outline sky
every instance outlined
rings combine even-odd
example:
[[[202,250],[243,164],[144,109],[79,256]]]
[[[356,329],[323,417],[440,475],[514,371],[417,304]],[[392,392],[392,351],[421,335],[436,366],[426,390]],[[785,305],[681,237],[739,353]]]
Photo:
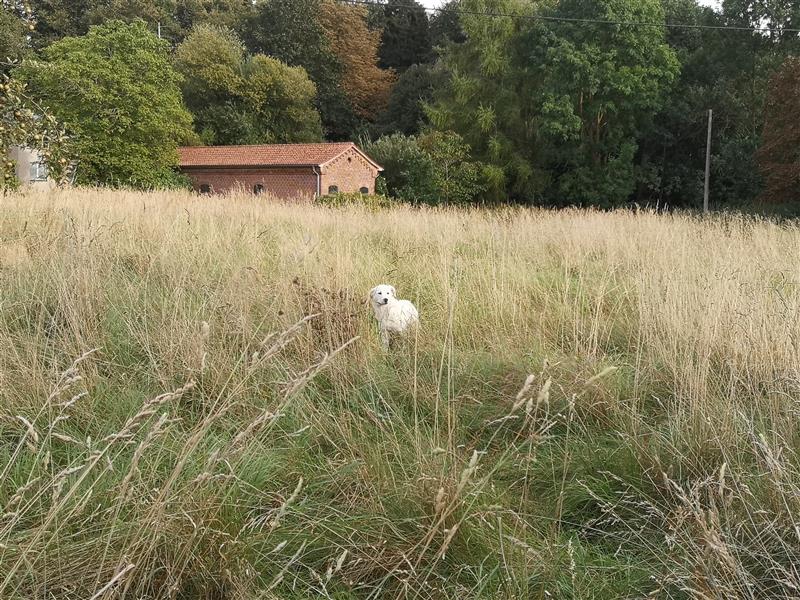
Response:
[[[440,6],[445,3],[446,0],[418,0],[428,8],[435,8]],[[719,0],[698,0],[701,5],[716,7],[720,4]]]

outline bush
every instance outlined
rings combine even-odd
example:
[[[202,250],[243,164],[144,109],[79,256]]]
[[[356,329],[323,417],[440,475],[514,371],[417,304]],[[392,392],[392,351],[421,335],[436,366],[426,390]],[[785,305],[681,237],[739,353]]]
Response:
[[[430,155],[421,148],[416,137],[399,134],[393,134],[366,145],[365,152],[385,168],[383,177],[388,195],[413,203],[435,203],[439,200],[434,183],[434,166]]]
[[[393,203],[387,196],[378,194],[344,193],[323,195],[316,199],[316,203],[330,207],[340,207],[361,206],[373,210],[381,210],[391,207]]]
[[[366,146],[366,152],[385,168],[379,189],[394,197],[413,203],[442,204],[473,202],[488,189],[489,174],[482,163],[471,161],[471,149],[461,136],[451,131],[443,132],[434,131],[418,137],[399,134],[385,136]]]

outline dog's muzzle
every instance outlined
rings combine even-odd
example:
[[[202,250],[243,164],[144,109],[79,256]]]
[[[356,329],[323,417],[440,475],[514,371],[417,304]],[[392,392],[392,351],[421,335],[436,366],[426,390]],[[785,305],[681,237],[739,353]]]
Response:
[[[383,305],[387,305],[389,301],[389,299],[387,298],[385,299],[384,299],[382,303]]]

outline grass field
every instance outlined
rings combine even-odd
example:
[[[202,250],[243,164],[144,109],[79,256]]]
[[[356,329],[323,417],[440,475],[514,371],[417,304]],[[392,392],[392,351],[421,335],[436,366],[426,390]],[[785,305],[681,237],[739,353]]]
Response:
[[[0,597],[4,599],[130,599],[601,598],[786,598],[800,595],[800,425],[800,293],[800,228],[737,218],[702,219],[629,212],[466,211],[329,209],[272,204],[247,198],[203,199],[176,194],[75,191],[0,198]],[[389,282],[420,308],[422,329],[384,356],[365,300],[368,289]]]

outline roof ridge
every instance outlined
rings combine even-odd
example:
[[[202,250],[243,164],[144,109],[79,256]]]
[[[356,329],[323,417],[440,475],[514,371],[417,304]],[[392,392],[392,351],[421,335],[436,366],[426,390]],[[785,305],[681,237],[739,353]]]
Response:
[[[298,142],[296,143],[258,144],[237,144],[215,145],[192,145],[178,146],[178,148],[184,149],[201,149],[234,148],[252,148],[275,147],[319,146],[356,146],[355,142]]]

